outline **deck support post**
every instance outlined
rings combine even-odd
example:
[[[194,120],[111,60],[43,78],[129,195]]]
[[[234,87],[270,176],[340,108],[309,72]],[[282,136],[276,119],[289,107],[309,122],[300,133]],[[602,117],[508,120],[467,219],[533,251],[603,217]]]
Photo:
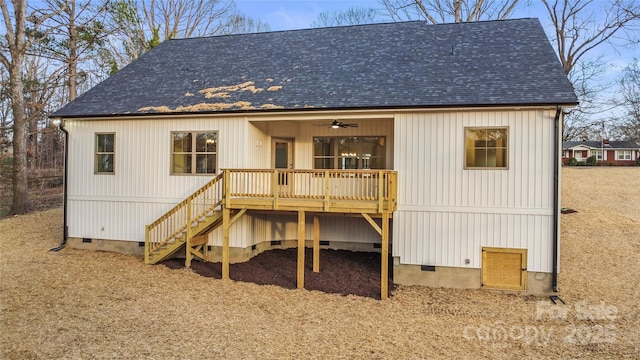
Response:
[[[381,268],[381,299],[384,299],[388,298],[388,272],[389,232],[389,217],[390,217],[388,212],[382,212],[382,229]]]
[[[185,267],[190,269],[193,256],[191,252],[192,228],[192,205],[190,197],[187,203],[187,220],[186,237],[185,248],[186,246],[185,257]]]
[[[297,271],[297,289],[304,289],[304,272],[305,250],[305,210],[298,210],[298,248]]]
[[[151,246],[150,241],[150,229],[149,225],[145,225],[145,264],[149,264],[151,263],[150,258],[150,250]]]
[[[229,239],[230,217],[230,209],[226,207],[223,207],[223,229],[222,264],[222,279],[227,280],[230,278],[229,273],[229,251],[230,253],[229,244]]]
[[[313,219],[314,232],[313,247],[313,271],[317,273],[320,271],[320,231],[319,218],[316,214]]]

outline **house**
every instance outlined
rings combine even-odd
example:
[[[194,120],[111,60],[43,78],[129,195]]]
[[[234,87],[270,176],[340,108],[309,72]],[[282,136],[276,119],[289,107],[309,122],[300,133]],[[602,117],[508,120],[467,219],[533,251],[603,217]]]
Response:
[[[193,258],[222,262],[223,277],[229,278],[229,263],[245,261],[261,252],[283,247],[299,247],[298,287],[304,287],[304,246],[314,247],[313,271],[319,271],[319,247],[381,252],[382,260],[381,296],[386,298],[387,254],[392,255],[394,283],[515,290],[532,295],[555,291],[559,258],[559,181],[562,111],[578,101],[537,18],[501,21],[432,25],[421,21],[168,40],[53,114],[68,134],[67,222],[69,246],[144,254],[150,264],[182,251],[188,266]]]
[[[614,141],[604,140],[602,141],[567,141],[563,142],[563,152],[562,156],[563,164],[566,166],[571,158],[575,158],[578,163],[585,162],[590,156],[595,156],[598,163],[608,165],[631,166],[635,166],[640,156],[640,146],[632,141]]]

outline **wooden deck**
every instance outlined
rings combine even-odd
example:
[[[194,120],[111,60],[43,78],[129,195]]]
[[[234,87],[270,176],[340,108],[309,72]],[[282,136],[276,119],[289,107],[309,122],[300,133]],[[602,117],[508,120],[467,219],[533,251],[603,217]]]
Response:
[[[229,279],[229,228],[249,210],[276,212],[296,212],[298,216],[298,288],[304,288],[305,214],[314,214],[314,265],[314,271],[319,271],[319,226],[318,215],[325,213],[341,213],[358,214],[364,217],[382,237],[382,264],[381,297],[386,298],[388,294],[387,284],[388,272],[388,242],[389,220],[397,207],[397,173],[389,170],[311,170],[259,169],[225,169],[208,183],[147,227],[145,241],[145,263],[153,264],[166,259],[182,248],[186,247],[185,265],[189,267],[194,256],[207,260],[207,234],[219,226],[223,227],[222,252],[222,279]],[[372,218],[377,216],[383,220],[380,227]]]

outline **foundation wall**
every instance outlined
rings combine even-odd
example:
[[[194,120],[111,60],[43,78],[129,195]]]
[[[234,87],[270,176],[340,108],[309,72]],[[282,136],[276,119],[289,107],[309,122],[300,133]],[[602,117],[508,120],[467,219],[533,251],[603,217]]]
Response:
[[[449,288],[461,288],[478,289],[482,288],[481,281],[481,269],[477,268],[467,268],[438,266],[426,268],[430,270],[423,270],[420,265],[407,265],[398,263],[398,258],[394,258],[394,283],[402,285],[416,285],[432,287]],[[492,289],[488,291],[493,291],[526,295],[545,296],[554,294],[552,290],[552,274],[543,272],[527,272],[527,289],[522,291],[502,290],[498,290]]]
[[[101,251],[114,252],[126,254],[144,256],[144,242],[123,241],[115,240],[95,239],[83,238],[69,237],[67,241],[67,246],[75,249],[79,249],[95,251]]]

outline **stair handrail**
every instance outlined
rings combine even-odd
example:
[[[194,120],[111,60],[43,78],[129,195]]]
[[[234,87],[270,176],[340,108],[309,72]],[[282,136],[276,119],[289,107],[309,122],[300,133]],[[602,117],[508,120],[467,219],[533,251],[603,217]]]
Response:
[[[221,172],[208,182],[182,201],[166,212],[156,220],[150,224],[146,226],[145,237],[145,260],[148,260],[151,254],[187,230],[187,226],[192,225],[208,213],[216,209],[216,207],[221,206],[224,195],[223,177],[224,172]],[[160,230],[161,236],[155,235]]]

